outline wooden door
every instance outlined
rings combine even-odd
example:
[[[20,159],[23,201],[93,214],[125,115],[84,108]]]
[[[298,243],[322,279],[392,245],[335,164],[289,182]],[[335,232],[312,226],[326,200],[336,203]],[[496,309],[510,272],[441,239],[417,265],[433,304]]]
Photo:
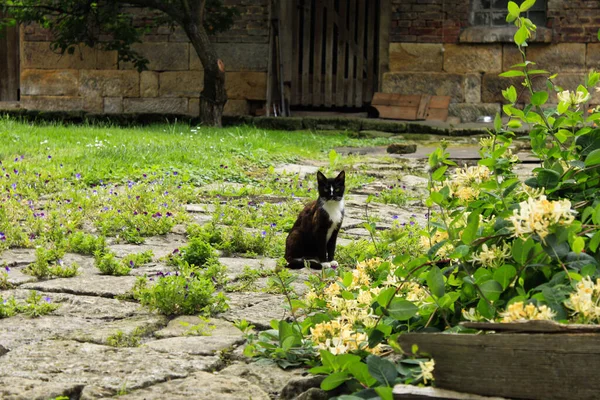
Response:
[[[0,31],[0,101],[19,101],[20,76],[19,49],[19,26]],[[0,20],[3,14],[0,11]]]
[[[291,0],[291,9],[288,15],[291,32],[291,46],[288,61],[291,65],[290,105],[295,106],[324,107],[362,107],[365,103],[369,103],[377,86],[379,0]]]

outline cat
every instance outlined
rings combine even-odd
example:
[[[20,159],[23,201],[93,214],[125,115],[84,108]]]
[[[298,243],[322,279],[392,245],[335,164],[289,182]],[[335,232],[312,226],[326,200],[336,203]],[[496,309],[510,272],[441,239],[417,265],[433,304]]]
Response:
[[[336,178],[328,178],[319,171],[317,177],[319,196],[317,200],[310,203],[301,211],[286,240],[285,258],[288,263],[287,267],[293,269],[299,269],[308,265],[312,268],[319,269],[325,267],[338,266],[334,259],[337,238],[344,216],[344,202],[343,197],[345,189],[345,171],[341,171]]]

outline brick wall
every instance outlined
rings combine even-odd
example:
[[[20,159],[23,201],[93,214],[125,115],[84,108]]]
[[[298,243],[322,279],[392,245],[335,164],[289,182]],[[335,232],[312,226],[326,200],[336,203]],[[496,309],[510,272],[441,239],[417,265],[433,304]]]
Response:
[[[482,115],[493,115],[500,110],[503,99],[500,91],[513,84],[520,88],[519,79],[499,78],[498,74],[522,60],[514,44],[510,42],[513,34],[502,28],[495,31],[489,28],[478,30],[469,27],[469,16],[471,0],[391,0],[393,13],[390,30],[389,63],[389,72],[383,75],[383,92],[410,94],[424,93],[451,96],[450,114],[465,121],[471,121]],[[538,63],[538,67],[559,73],[556,83],[566,88],[574,89],[582,82],[587,71],[591,69],[600,70],[600,45],[596,34],[600,26],[600,0],[547,0],[547,25],[539,30],[538,43],[531,43],[528,49],[528,59]],[[545,79],[536,79],[540,91],[545,88]],[[595,92],[592,102],[600,104],[600,94]],[[556,103],[556,96],[550,95],[549,103]],[[528,100],[526,94],[520,100]],[[484,40],[483,34],[489,35]]]
[[[82,110],[93,113],[140,113],[149,112],[199,115],[199,97],[203,87],[203,73],[200,61],[184,32],[178,28],[173,30],[166,26],[156,27],[144,36],[142,43],[132,46],[149,60],[148,70],[139,74],[131,65],[117,62],[116,52],[105,52],[81,46],[73,55],[59,55],[50,50],[50,34],[35,24],[23,28],[21,47],[21,103],[25,108],[45,110]],[[226,5],[237,6],[240,14],[230,30],[212,37],[219,55],[225,62],[227,73],[226,82],[229,99],[225,110],[226,114],[248,114],[249,100],[264,101],[266,96],[266,77],[268,53],[268,12],[269,0],[225,0]],[[132,17],[132,23],[136,26],[146,26],[152,19],[152,14],[146,10],[131,8],[127,11]]]

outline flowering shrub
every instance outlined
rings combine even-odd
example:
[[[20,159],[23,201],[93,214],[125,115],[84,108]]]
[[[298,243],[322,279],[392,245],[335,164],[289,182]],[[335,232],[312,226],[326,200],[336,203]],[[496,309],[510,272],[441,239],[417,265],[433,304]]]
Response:
[[[251,341],[249,354],[288,363],[290,359],[280,355],[274,358],[268,346],[283,335],[295,336],[286,348],[309,359],[308,364],[322,363],[311,372],[329,374],[321,387],[327,390],[358,378],[351,371],[360,369],[361,360],[391,348],[400,351],[395,338],[404,332],[426,330],[455,332],[464,330],[459,323],[466,320],[510,322],[532,320],[551,320],[565,322],[598,323],[600,313],[600,252],[600,130],[595,125],[600,119],[600,108],[589,109],[590,93],[600,81],[600,74],[592,71],[575,91],[567,91],[556,84],[555,77],[526,59],[527,41],[536,28],[523,14],[536,0],[526,0],[520,5],[510,1],[507,20],[516,24],[514,40],[524,60],[500,76],[521,78],[523,90],[529,93],[530,103],[523,105],[514,85],[501,93],[508,102],[503,108],[505,119],[497,115],[488,137],[480,141],[480,160],[476,166],[458,168],[450,158],[444,143],[429,155],[429,195],[425,203],[430,209],[426,225],[420,228],[415,246],[409,251],[384,254],[373,227],[365,226],[372,235],[374,249],[364,248],[369,257],[360,258],[354,270],[326,270],[317,278],[309,280],[311,288],[303,298],[288,301],[292,316],[302,322],[290,327],[274,324],[270,342]],[[540,159],[530,178],[522,181],[513,170],[519,159],[512,151],[515,129],[527,126],[532,155]],[[403,381],[429,383],[434,377],[434,361],[420,360],[417,373]],[[359,356],[345,359],[348,364],[344,369],[328,367],[331,357]],[[368,378],[357,379],[363,387],[377,389],[377,384]],[[546,86],[534,85],[532,77],[545,78]],[[361,398],[375,398],[368,390],[356,395]],[[551,96],[559,103],[552,106]],[[372,377],[377,373],[369,368]]]

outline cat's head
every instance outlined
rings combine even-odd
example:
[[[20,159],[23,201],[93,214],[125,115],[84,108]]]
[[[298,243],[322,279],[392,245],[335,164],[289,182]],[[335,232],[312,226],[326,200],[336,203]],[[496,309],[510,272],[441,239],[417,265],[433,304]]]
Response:
[[[323,174],[319,171],[317,174],[318,187],[319,197],[326,201],[334,200],[332,201],[341,201],[345,190],[345,172],[343,171],[340,172],[337,177],[333,178],[328,178]]]

